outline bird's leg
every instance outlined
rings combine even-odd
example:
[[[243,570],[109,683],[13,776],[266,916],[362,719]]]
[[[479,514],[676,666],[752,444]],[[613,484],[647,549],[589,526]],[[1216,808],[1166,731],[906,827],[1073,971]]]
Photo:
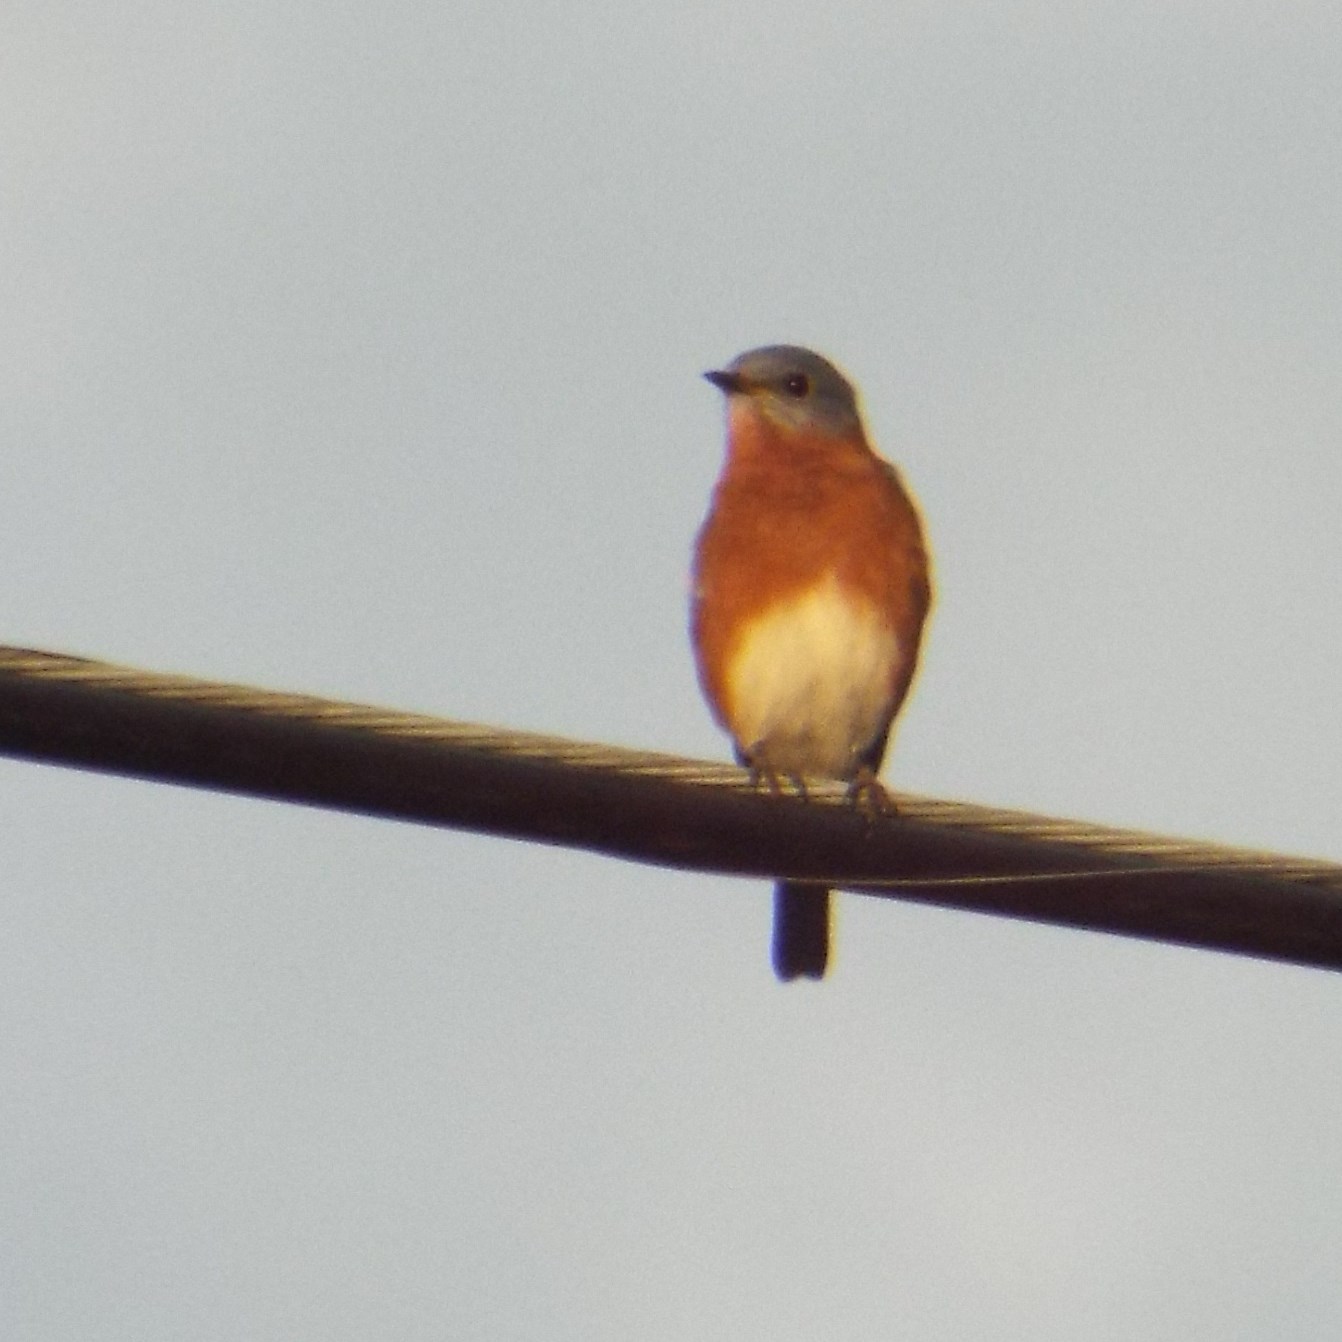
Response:
[[[754,787],[766,787],[771,796],[780,796],[784,794],[783,779],[787,780],[803,800],[810,800],[804,778],[798,774],[784,774],[768,763],[760,749],[755,749],[738,751],[739,762],[747,769]]]
[[[771,795],[779,795],[781,791],[779,776],[766,762],[758,748],[752,749],[736,747],[737,762],[748,771],[752,787],[758,789],[762,786],[766,787]]]
[[[882,815],[894,816],[898,814],[898,808],[893,797],[878,779],[874,770],[869,765],[863,764],[849,783],[848,799],[855,807],[864,812],[870,821]]]

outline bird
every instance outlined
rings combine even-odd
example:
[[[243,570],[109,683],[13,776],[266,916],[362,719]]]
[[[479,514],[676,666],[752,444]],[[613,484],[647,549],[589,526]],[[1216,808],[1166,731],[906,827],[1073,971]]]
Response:
[[[893,803],[877,779],[894,721],[913,681],[932,595],[929,558],[919,511],[894,467],[869,444],[854,386],[834,364],[809,348],[773,344],[748,351],[704,376],[726,395],[726,458],[694,547],[689,631],[700,685],[715,721],[731,736],[737,761],[776,794],[786,779],[804,796],[807,777],[847,781],[850,798],[874,811],[894,811]],[[772,960],[778,979],[823,978],[829,958],[830,892],[824,885],[783,880],[775,888]]]

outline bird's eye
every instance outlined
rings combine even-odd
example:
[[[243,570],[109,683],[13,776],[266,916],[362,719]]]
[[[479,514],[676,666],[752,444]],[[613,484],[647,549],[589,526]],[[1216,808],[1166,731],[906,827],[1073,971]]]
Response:
[[[804,398],[810,390],[810,383],[806,375],[798,373],[787,376],[784,385],[784,389],[791,396],[797,398]]]

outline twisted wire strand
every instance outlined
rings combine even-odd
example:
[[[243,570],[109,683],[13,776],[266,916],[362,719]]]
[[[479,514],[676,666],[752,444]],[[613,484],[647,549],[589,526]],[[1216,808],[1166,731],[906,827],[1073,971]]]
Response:
[[[278,692],[172,674],[155,673],[74,656],[22,648],[0,647],[0,673],[32,679],[87,685],[148,698],[211,706],[236,712],[351,729],[386,737],[444,743],[476,752],[586,768],[613,774],[666,780],[686,786],[753,794],[757,789],[748,772],[733,766],[522,731],[507,730],[294,693]],[[1263,874],[1277,879],[1342,890],[1342,866],[1324,861],[1186,840],[983,805],[897,793],[899,814],[943,829],[1013,838],[1093,852],[1098,864],[1020,873],[969,873],[904,880],[873,872],[869,880],[855,879],[851,871],[835,882],[892,889],[1058,882],[1121,874],[1135,876],[1181,873]],[[841,783],[807,780],[807,799],[824,806],[847,806],[847,788]]]
[[[748,775],[735,767],[521,731],[501,729],[427,715],[305,695],[141,670],[74,656],[0,646],[0,670],[28,677],[114,689],[137,695],[355,729],[389,737],[449,743],[462,748],[717,786],[750,785]]]

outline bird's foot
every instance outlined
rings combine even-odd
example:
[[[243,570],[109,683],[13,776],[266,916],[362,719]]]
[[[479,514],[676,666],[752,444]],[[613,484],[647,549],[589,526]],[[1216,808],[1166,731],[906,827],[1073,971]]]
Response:
[[[864,765],[851,780],[848,790],[848,800],[870,820],[883,816],[898,816],[898,808],[892,795],[877,778],[874,769]]]
[[[802,800],[809,800],[809,795],[804,778],[797,774],[784,773],[773,768],[756,755],[744,754],[741,761],[748,770],[752,785],[757,788],[765,788],[771,796],[782,796],[786,790],[783,785],[785,780]]]

